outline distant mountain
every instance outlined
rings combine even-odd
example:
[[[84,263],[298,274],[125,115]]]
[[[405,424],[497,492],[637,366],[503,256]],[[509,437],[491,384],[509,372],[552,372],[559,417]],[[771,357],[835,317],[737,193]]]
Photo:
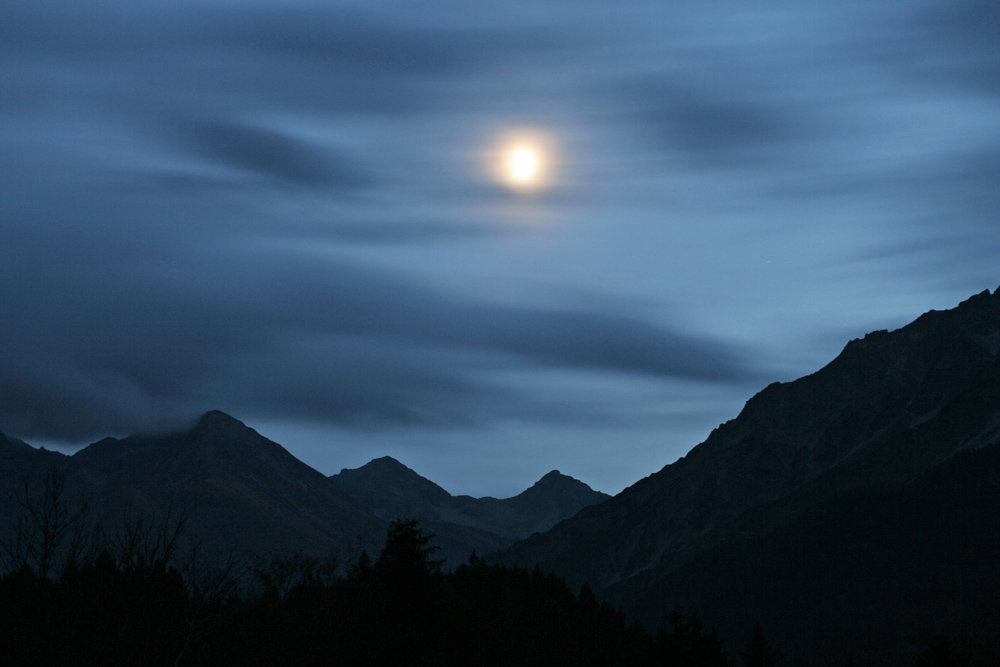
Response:
[[[6,436],[0,433],[0,448],[9,447],[25,452],[29,452],[35,449],[22,440],[15,438]]]
[[[60,453],[42,449],[36,449],[18,439],[0,433],[0,517],[14,515],[18,506],[18,495],[23,501],[25,493],[24,482],[40,481],[50,468],[67,469],[72,466],[70,458]]]
[[[132,436],[124,439],[105,438],[76,453],[72,458],[87,474],[99,506],[108,511],[128,505],[155,515],[168,507],[191,512],[189,528],[193,537],[206,543],[213,553],[236,548],[260,554],[300,551],[322,556],[351,544],[377,549],[384,534],[385,523],[331,486],[322,474],[295,458],[288,451],[223,412],[211,411],[202,416],[189,430],[161,437]]]
[[[582,508],[605,501],[610,496],[593,490],[584,483],[555,471],[548,473],[531,487],[517,496],[506,499],[454,496],[391,457],[382,457],[356,469],[346,469],[328,479],[342,491],[387,521],[403,517],[417,518],[437,534],[439,539],[449,542],[468,542],[460,561],[474,548],[481,554],[495,551],[536,532],[548,530],[559,522],[572,516]]]
[[[101,439],[71,456],[34,448],[24,442],[0,434],[0,512],[9,517],[19,513],[18,496],[25,497],[24,481],[29,480],[29,495],[37,495],[49,469],[65,472],[69,502],[88,499],[91,521],[114,528],[128,515],[158,520],[170,514],[189,513],[185,535],[210,557],[226,557],[231,552],[262,555],[299,552],[320,556],[366,549],[371,555],[380,551],[388,522],[399,517],[417,517],[432,533],[448,566],[464,562],[473,550],[483,554],[504,548],[519,538],[550,527],[583,507],[608,497],[554,471],[517,497],[507,499],[455,497],[388,456],[328,478],[233,417],[213,410],[185,430],[167,435]]]
[[[820,556],[818,549],[804,548],[795,555],[766,550],[757,540],[778,539],[779,531],[805,531],[810,522],[839,515],[841,504],[876,498],[876,488],[909,488],[960,452],[1000,447],[1000,290],[978,294],[951,310],[927,313],[895,332],[879,331],[850,342],[836,359],[819,371],[793,382],[772,384],[751,399],[737,418],[723,424],[685,457],[642,480],[605,503],[588,508],[544,534],[532,536],[499,555],[502,560],[553,569],[633,604],[635,612],[648,615],[674,603],[701,598],[680,583],[688,572],[702,572],[698,581],[732,581],[729,574],[709,565],[709,556],[739,544],[758,544],[761,559],[796,557],[799,567],[788,570],[788,577],[801,575]],[[838,540],[863,550],[866,546],[855,539],[866,530],[837,523]],[[914,584],[915,562],[897,574],[898,580]],[[803,597],[782,600],[785,610],[808,601]],[[743,609],[738,587],[727,604]],[[822,593],[837,596],[836,582],[829,580]],[[893,614],[892,602],[883,599],[880,613]],[[790,585],[776,569],[774,587]],[[972,512],[968,521],[979,522],[986,516]],[[753,619],[747,607],[741,621],[752,624]],[[818,591],[803,585],[794,590],[811,590],[815,605]],[[919,584],[944,588],[946,581]],[[882,528],[891,532],[896,524],[888,520]],[[995,525],[978,527],[996,532]],[[996,559],[996,551],[981,556]]]

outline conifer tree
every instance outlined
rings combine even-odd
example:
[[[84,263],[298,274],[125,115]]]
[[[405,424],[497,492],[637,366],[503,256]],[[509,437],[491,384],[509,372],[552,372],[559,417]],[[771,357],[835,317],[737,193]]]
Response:
[[[770,643],[765,634],[762,626],[758,621],[755,625],[752,631],[751,636],[741,654],[742,659],[745,667],[773,667],[778,664],[779,658],[777,653]]]
[[[970,660],[969,655],[962,651],[946,636],[937,635],[926,649],[916,655],[913,661],[913,667],[968,667]]]

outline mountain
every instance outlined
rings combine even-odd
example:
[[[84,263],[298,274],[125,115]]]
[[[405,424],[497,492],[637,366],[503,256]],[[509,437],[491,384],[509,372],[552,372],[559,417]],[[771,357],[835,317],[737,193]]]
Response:
[[[930,311],[898,331],[878,331],[851,342],[827,367],[793,382],[772,384],[750,399],[738,417],[718,427],[686,456],[638,482],[605,503],[588,508],[544,534],[531,536],[497,556],[503,561],[555,570],[578,582],[585,581],[628,603],[641,615],[691,598],[681,575],[704,567],[702,580],[731,581],[720,565],[709,567],[710,555],[738,545],[764,544],[755,540],[778,539],[779,531],[806,531],[810,521],[839,515],[850,497],[873,499],[876,488],[923,489],[921,479],[962,452],[1000,447],[1000,292],[978,294],[947,311]],[[837,529],[841,543],[865,549],[856,536],[866,531],[843,523]],[[796,552],[801,564],[820,557],[816,548]],[[777,550],[759,557],[769,564],[790,556]],[[774,572],[775,584],[787,585],[780,570]],[[838,594],[833,581],[823,593]],[[735,591],[728,604],[742,605]],[[888,519],[883,528],[891,533],[896,527]],[[887,601],[880,612],[895,613]],[[985,520],[981,515],[969,516],[973,523]]]
[[[380,551],[388,522],[399,517],[418,517],[431,533],[447,566],[461,564],[474,551],[484,554],[504,548],[517,539],[548,528],[585,506],[608,498],[582,483],[553,471],[523,493],[511,499],[455,497],[391,458],[377,459],[357,470],[346,470],[330,479],[303,463],[281,447],[227,414],[212,410],[184,431],[160,436],[135,435],[122,439],[104,438],[70,456],[35,448],[19,440],[0,435],[0,508],[5,516],[18,516],[27,478],[30,496],[40,496],[46,474],[52,469],[65,473],[66,501],[76,504],[87,498],[90,520],[114,528],[129,516],[158,520],[187,513],[186,539],[211,558],[226,558],[230,553],[267,555],[301,552],[318,557],[336,553],[350,557],[363,548],[374,554]]]
[[[858,488],[821,501],[778,529],[761,536],[711,548],[676,569],[655,568],[636,575],[605,592],[652,626],[677,606],[696,609],[726,637],[741,640],[755,621],[762,623],[787,664],[843,664],[849,653],[861,664],[890,664],[910,656],[936,634],[946,634],[982,658],[982,664],[1000,664],[1000,608],[996,592],[1000,589],[1000,507],[1000,444],[961,452],[910,481]]]
[[[454,496],[391,457],[382,457],[356,469],[345,469],[329,478],[336,487],[369,509],[377,516],[388,521],[398,518],[416,518],[435,535],[448,564],[457,564],[464,561],[474,549],[481,554],[498,550],[533,533],[547,530],[587,506],[602,502],[610,496],[593,490],[584,483],[555,471],[548,473],[531,487],[517,496],[505,499]]]
[[[0,516],[12,516],[16,513],[18,505],[18,496],[23,501],[26,480],[30,484],[41,480],[50,468],[62,470],[72,467],[70,458],[60,453],[42,449],[36,449],[21,440],[0,433]]]
[[[6,436],[0,432],[0,450],[7,448],[11,448],[25,452],[33,451],[35,449],[22,440],[15,438]]]
[[[98,514],[106,518],[121,517],[124,507],[155,518],[169,511],[190,513],[186,533],[212,555],[224,555],[233,550],[264,555],[301,551],[318,556],[341,551],[347,546],[379,550],[386,523],[330,485],[325,477],[246,425],[220,411],[207,412],[188,430],[160,437],[132,436],[123,439],[105,438],[76,453],[71,460],[80,470]]]

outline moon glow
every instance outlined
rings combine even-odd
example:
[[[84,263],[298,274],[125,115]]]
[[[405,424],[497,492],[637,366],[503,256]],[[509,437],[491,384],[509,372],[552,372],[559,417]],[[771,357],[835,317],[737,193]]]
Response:
[[[510,174],[511,178],[520,181],[528,181],[537,173],[539,160],[535,150],[529,147],[521,147],[512,151],[509,162]]]
[[[551,187],[554,183],[556,158],[555,144],[550,136],[540,131],[523,129],[507,132],[498,138],[487,155],[488,169],[491,179],[517,194],[534,194]]]

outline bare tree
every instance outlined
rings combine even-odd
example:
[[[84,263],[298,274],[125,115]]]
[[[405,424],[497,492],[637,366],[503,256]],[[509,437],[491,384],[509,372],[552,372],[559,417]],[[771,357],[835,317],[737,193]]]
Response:
[[[22,490],[14,495],[20,510],[12,519],[12,524],[0,540],[0,558],[6,571],[28,568],[44,579],[53,576],[57,568],[78,560],[89,545],[92,535],[87,522],[88,503],[82,496],[74,501],[67,497],[67,469],[51,467],[43,479],[40,489],[34,489],[29,475],[25,477]]]

